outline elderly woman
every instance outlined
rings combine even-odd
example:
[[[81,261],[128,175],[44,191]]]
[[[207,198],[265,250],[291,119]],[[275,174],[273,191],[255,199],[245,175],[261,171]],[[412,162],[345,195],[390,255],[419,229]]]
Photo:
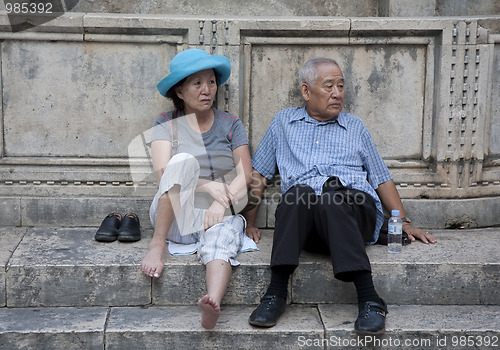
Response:
[[[176,55],[170,63],[170,74],[158,83],[157,88],[163,96],[172,99],[175,111],[158,116],[149,141],[153,164],[160,185],[149,210],[154,232],[148,251],[141,264],[141,269],[149,276],[159,278],[164,267],[164,257],[167,241],[179,244],[196,244],[198,257],[206,267],[207,294],[199,300],[198,304],[202,311],[201,324],[206,329],[214,329],[220,313],[220,304],[231,278],[232,266],[239,264],[235,259],[245,237],[245,219],[236,213],[244,206],[251,173],[251,161],[246,133],[242,123],[236,116],[212,108],[219,84],[225,83],[230,74],[230,63],[227,57],[207,54],[204,50],[188,49]]]

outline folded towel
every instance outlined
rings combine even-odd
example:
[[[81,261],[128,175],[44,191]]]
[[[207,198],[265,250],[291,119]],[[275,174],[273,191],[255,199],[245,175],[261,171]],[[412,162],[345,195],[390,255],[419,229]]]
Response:
[[[169,253],[173,255],[190,255],[196,253],[197,249],[197,243],[189,244],[180,244],[169,241],[168,248]],[[258,251],[259,249],[254,241],[245,235],[244,237],[242,246],[238,253],[254,251]]]

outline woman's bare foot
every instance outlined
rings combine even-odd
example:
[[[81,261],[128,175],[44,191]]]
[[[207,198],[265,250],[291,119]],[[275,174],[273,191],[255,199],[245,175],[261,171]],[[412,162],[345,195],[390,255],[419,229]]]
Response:
[[[156,243],[153,241],[151,241],[148,251],[141,264],[141,268],[144,273],[149,276],[159,278],[161,274],[164,267],[164,258],[166,243]]]
[[[216,324],[220,314],[220,306],[207,295],[206,295],[198,301],[198,305],[202,311],[201,320],[201,324],[203,328],[208,329],[213,329]]]

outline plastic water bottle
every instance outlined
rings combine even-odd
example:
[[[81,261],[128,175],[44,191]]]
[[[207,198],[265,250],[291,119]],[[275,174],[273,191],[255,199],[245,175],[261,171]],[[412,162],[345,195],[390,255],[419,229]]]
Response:
[[[399,216],[400,214],[399,210],[392,210],[391,214],[391,218],[389,219],[388,226],[388,253],[400,253],[402,250],[402,221]]]

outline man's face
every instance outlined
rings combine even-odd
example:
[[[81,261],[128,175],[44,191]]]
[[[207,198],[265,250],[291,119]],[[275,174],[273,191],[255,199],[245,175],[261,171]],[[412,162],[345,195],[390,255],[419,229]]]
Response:
[[[306,109],[311,117],[320,121],[330,120],[338,116],[343,107],[344,93],[344,78],[341,70],[337,65],[329,63],[324,63],[318,66],[318,77],[313,87],[303,82],[301,90],[304,99],[306,102]]]

